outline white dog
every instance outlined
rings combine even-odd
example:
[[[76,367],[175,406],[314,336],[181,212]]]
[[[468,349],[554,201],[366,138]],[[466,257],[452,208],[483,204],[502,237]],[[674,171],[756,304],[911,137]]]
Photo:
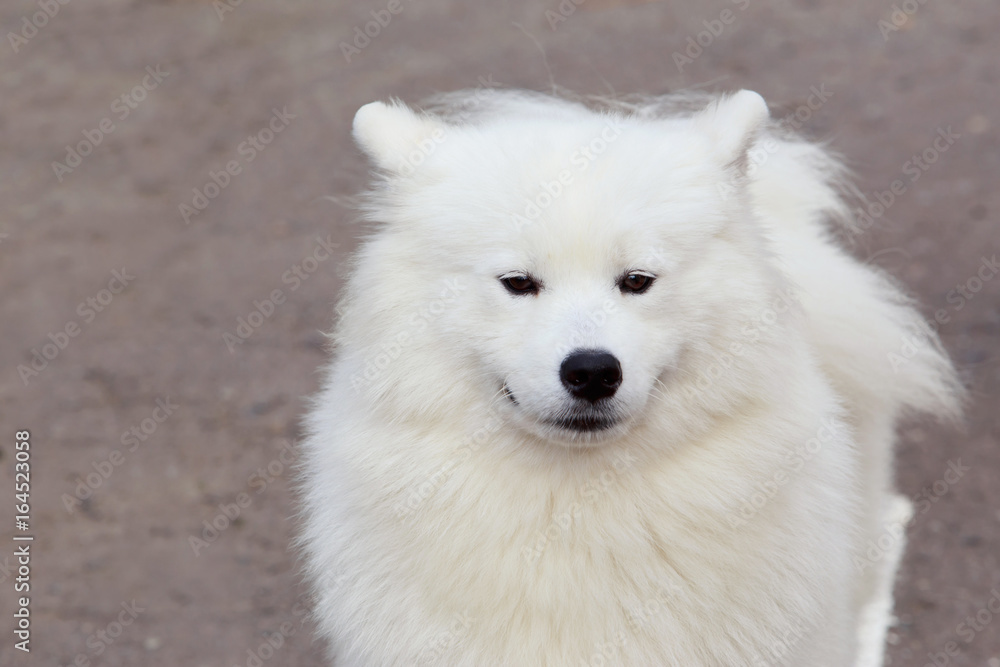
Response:
[[[339,666],[703,666],[786,665],[843,667],[879,665],[909,504],[892,493],[891,457],[895,423],[908,410],[955,415],[962,389],[937,340],[892,282],[837,247],[831,226],[849,215],[838,193],[842,170],[829,154],[769,121],[765,101],[749,90],[718,98],[669,97],[607,104],[603,110],[535,93],[483,91],[446,95],[418,113],[398,103],[365,105],[354,118],[354,137],[379,171],[365,211],[374,228],[354,260],[335,334],[336,357],[309,414],[302,483],[304,527],[300,542],[316,595],[317,619]]]

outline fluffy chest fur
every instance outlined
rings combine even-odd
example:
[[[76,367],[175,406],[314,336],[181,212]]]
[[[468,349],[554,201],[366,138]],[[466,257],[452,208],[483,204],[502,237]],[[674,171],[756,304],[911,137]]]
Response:
[[[718,423],[692,444],[667,454],[645,446],[650,433],[639,430],[631,442],[597,451],[548,452],[505,431],[498,417],[485,409],[471,413],[450,432],[439,428],[419,432],[355,422],[346,409],[335,427],[342,435],[314,452],[310,467],[339,471],[312,494],[312,545],[331,579],[319,602],[348,665],[536,665],[768,665],[809,652],[812,665],[840,665],[851,648],[829,638],[844,635],[832,619],[849,615],[849,590],[837,584],[850,567],[845,546],[853,542],[851,490],[854,485],[852,439],[824,385],[803,381],[796,389],[813,392],[826,413],[767,405]],[[378,441],[378,455],[364,444]]]

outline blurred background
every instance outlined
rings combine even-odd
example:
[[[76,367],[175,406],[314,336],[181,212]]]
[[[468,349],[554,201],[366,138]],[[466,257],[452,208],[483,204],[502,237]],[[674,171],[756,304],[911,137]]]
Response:
[[[363,0],[351,3],[247,0],[7,0],[0,10],[0,330],[0,665],[320,666],[323,654],[305,614],[309,604],[288,545],[294,529],[291,480],[303,398],[314,391],[346,257],[362,234],[349,203],[367,179],[367,165],[349,139],[350,122],[360,104],[394,95],[412,103],[433,92],[484,85],[615,95],[691,88],[759,90],[779,117],[846,155],[871,203],[851,238],[852,253],[890,271],[915,295],[962,371],[973,397],[962,429],[913,420],[901,428],[898,485],[919,504],[897,590],[899,624],[890,635],[891,664],[1000,667],[1000,598],[1000,279],[990,267],[1000,252],[1000,92],[1000,5],[994,2],[785,0],[631,1],[601,0],[471,3],[442,0]],[[31,534],[31,653],[15,650],[16,535]],[[14,528],[15,433],[31,432],[30,530]]]

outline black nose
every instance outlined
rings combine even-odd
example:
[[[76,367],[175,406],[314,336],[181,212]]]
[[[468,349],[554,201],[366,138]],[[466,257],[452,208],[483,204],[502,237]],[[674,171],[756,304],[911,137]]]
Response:
[[[572,395],[595,403],[600,399],[613,396],[622,381],[621,365],[615,356],[607,352],[590,350],[578,350],[569,354],[561,364],[560,377],[563,384]]]

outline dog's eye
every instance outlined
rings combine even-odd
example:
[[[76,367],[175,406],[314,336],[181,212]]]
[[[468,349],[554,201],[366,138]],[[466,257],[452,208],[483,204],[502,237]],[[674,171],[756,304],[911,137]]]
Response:
[[[537,294],[539,290],[539,286],[533,279],[528,276],[520,274],[515,274],[502,277],[500,277],[500,281],[510,293],[518,295]]]
[[[635,272],[631,272],[622,277],[619,283],[620,290],[624,293],[640,294],[646,291],[650,287],[654,280],[654,276],[642,273]]]

